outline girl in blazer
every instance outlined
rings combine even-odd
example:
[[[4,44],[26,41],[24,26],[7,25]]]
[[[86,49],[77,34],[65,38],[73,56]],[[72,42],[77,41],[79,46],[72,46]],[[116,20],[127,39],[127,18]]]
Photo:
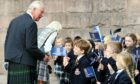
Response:
[[[116,63],[118,70],[117,72],[116,72],[111,76],[109,84],[135,84],[134,77],[134,66],[131,54],[127,52],[122,52],[116,56]]]

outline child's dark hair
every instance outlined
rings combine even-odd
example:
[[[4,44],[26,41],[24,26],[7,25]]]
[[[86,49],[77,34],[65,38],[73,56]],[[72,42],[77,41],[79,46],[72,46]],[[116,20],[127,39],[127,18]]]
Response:
[[[72,40],[72,38],[70,37],[66,37],[65,40]]]
[[[76,40],[83,39],[79,36],[76,36],[75,35],[74,40]]]
[[[67,40],[66,38],[64,44],[69,43],[73,46],[73,42],[72,39],[68,38]]]

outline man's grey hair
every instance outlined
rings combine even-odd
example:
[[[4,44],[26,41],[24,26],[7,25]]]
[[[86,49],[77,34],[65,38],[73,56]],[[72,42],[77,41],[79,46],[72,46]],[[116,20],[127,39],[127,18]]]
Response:
[[[36,0],[37,1],[33,1],[29,6],[27,10],[27,12],[33,12],[31,11],[35,8],[39,8],[43,7],[44,9],[44,5],[42,1]]]

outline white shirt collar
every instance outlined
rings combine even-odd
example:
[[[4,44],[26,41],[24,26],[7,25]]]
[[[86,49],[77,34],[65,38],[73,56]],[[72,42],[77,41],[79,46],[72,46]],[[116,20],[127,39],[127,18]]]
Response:
[[[31,13],[27,11],[26,13],[30,15],[33,20],[33,17]]]
[[[83,55],[79,55],[77,58],[78,62],[83,56]]]
[[[124,70],[122,69],[121,69],[116,72],[119,73],[120,73]]]
[[[123,71],[125,70],[121,69],[116,72],[117,74],[115,77],[115,79],[117,79],[119,75],[120,75],[122,71]]]

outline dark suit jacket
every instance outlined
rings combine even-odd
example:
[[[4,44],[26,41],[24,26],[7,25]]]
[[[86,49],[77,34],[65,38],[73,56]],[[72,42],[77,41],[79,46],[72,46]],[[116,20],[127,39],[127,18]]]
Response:
[[[27,65],[36,66],[37,59],[41,60],[43,59],[45,55],[38,49],[37,44],[37,26],[36,24],[29,14],[25,13],[25,14],[19,16],[12,20],[10,24],[8,29],[6,38],[5,43],[5,61],[7,61],[23,64]]]
[[[84,68],[88,67],[89,65],[90,67],[90,61],[86,58],[88,57],[84,56],[81,58],[80,59],[78,62],[78,64],[77,64],[70,62],[70,64],[68,64],[65,68],[66,72],[70,73],[70,78],[71,84],[90,84],[91,82],[91,78],[86,78],[84,71]],[[75,72],[76,69],[79,69],[80,73],[79,75],[76,75]]]

